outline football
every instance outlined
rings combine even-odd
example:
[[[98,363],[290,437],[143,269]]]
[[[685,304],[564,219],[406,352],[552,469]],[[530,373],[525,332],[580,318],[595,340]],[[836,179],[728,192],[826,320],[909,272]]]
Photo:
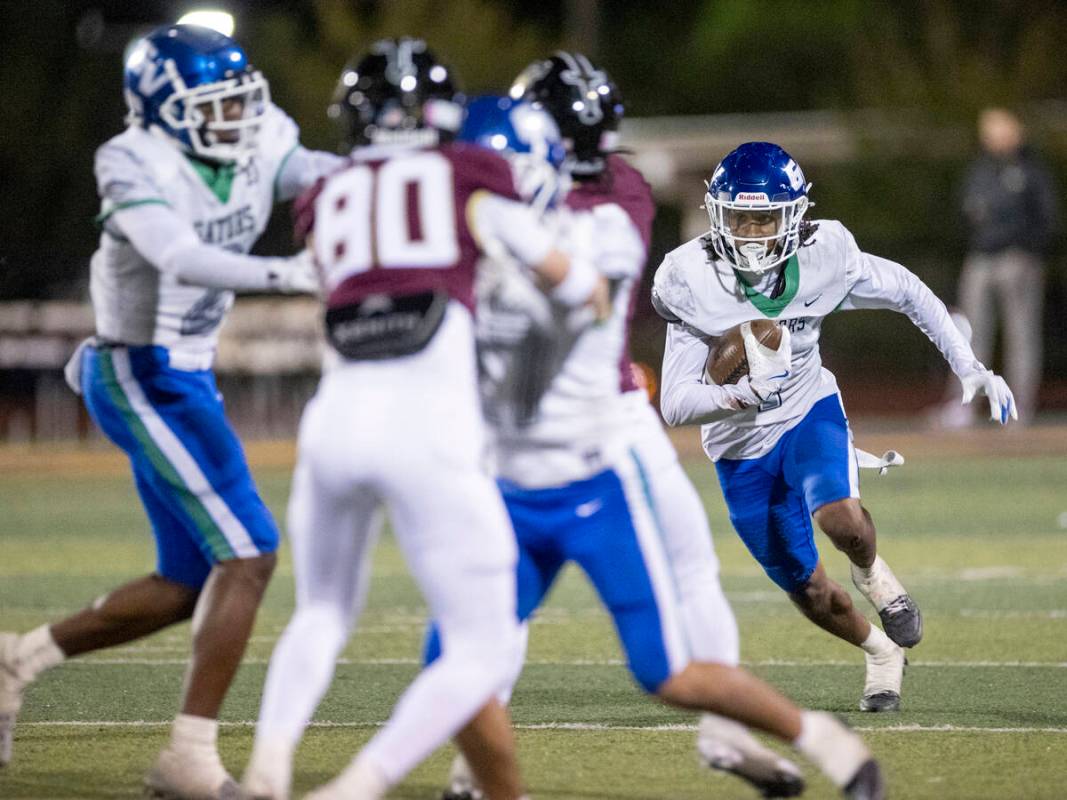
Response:
[[[706,381],[719,385],[737,383],[749,370],[740,324],[727,330],[710,347],[705,369]],[[751,320],[752,331],[758,342],[771,349],[777,349],[781,341],[781,331],[778,324],[768,319]]]

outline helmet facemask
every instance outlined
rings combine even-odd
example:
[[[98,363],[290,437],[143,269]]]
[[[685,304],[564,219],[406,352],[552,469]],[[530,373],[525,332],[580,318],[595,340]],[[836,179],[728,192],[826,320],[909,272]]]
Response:
[[[711,241],[717,255],[741,271],[757,275],[761,275],[786,261],[797,252],[801,243],[801,224],[809,204],[807,196],[776,201],[759,192],[741,192],[732,198],[728,192],[721,192],[717,198],[709,190],[705,196],[705,205],[711,224]],[[774,223],[774,233],[756,235],[744,235],[738,228],[764,219]]]
[[[175,90],[160,107],[159,116],[163,123],[171,129],[168,133],[176,137],[194,155],[210,160],[228,162],[245,160],[254,152],[260,130],[270,102],[269,85],[260,72],[251,70],[223,80],[188,88],[172,62],[168,61],[165,67]]]

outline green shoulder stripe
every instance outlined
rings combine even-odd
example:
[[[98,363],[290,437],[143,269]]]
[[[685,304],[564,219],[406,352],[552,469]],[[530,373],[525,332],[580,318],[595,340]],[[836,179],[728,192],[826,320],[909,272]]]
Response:
[[[782,294],[776,298],[767,297],[750,286],[740,271],[734,270],[746,297],[764,316],[771,318],[777,317],[794,298],[797,293],[799,285],[799,266],[797,257],[795,254],[788,259],[784,268],[785,274],[785,285]]]
[[[273,203],[277,204],[279,201],[279,181],[288,161],[293,154],[300,146],[299,142],[296,142],[283,157],[275,174],[273,182]]]
[[[145,198],[147,199],[136,200],[119,203],[103,211],[94,218],[94,223],[101,228],[115,212],[132,207],[150,204],[155,204],[170,205],[167,201],[161,198]]]

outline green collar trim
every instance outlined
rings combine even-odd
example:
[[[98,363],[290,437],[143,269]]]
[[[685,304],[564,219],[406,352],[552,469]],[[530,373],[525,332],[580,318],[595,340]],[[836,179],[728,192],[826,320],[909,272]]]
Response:
[[[771,298],[761,293],[749,285],[743,273],[735,268],[734,272],[746,297],[764,316],[772,318],[777,317],[796,296],[799,286],[799,266],[796,253],[787,260],[784,269],[784,275],[785,285],[782,294],[775,298]]]
[[[228,202],[231,192],[236,170],[235,164],[229,163],[215,165],[191,157],[187,157],[188,162],[220,202],[224,204]]]

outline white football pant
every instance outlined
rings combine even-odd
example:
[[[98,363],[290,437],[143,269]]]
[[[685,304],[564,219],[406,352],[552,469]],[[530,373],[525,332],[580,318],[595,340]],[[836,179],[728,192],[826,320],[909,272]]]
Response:
[[[419,674],[400,699],[385,727],[368,743],[362,754],[393,784],[457,732],[507,682],[520,649],[516,610],[514,535],[497,488],[482,466],[486,438],[477,392],[471,317],[465,308],[452,301],[441,327],[427,347],[414,355],[378,361],[345,362],[328,372],[301,420],[298,461],[288,514],[296,581],[296,611],[271,657],[256,738],[256,750],[292,753],[332,677],[334,665],[363,606],[382,506],[388,510],[398,544],[441,632],[443,656]]]

